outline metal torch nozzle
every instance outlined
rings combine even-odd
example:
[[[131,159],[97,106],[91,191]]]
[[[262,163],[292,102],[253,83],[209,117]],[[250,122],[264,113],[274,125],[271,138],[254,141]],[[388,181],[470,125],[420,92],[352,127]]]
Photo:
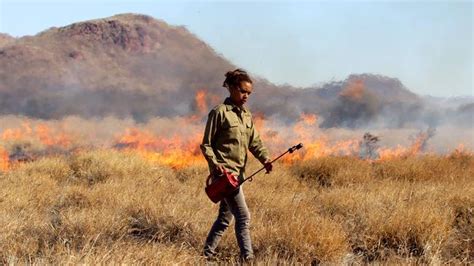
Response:
[[[288,150],[289,153],[293,153],[294,151],[299,149],[303,147],[303,144],[301,143],[298,144],[292,147]]]

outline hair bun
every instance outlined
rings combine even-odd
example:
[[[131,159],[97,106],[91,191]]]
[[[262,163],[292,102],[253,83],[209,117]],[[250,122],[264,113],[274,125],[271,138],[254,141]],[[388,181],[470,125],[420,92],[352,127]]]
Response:
[[[246,71],[242,69],[238,68],[232,71],[228,71],[225,75],[226,78],[223,84],[223,87],[229,88],[229,86],[236,85],[240,84],[240,82],[245,81],[252,83],[252,81]]]

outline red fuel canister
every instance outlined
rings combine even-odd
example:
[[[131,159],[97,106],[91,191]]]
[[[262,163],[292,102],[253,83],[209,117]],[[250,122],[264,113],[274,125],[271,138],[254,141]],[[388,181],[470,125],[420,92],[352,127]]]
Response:
[[[207,178],[205,191],[209,198],[215,203],[217,203],[236,190],[239,186],[239,182],[236,177],[229,172],[225,171],[222,175],[220,175],[213,180],[212,175]]]

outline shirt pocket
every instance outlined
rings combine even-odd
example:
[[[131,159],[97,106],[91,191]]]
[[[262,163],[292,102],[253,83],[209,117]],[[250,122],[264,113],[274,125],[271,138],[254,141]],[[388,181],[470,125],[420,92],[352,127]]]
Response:
[[[240,136],[239,123],[239,121],[238,121],[232,117],[227,117],[223,124],[222,129],[222,141],[225,143],[233,142],[238,140]]]

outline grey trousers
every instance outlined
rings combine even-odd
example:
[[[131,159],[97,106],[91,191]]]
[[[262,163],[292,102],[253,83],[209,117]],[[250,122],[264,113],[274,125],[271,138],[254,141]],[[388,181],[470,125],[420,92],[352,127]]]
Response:
[[[204,248],[204,256],[211,257],[215,255],[215,250],[224,232],[228,227],[232,221],[233,217],[235,217],[235,232],[241,255],[242,258],[253,258],[253,253],[249,228],[250,216],[243,192],[242,187],[239,187],[234,193],[220,202],[219,213],[207,237]]]

